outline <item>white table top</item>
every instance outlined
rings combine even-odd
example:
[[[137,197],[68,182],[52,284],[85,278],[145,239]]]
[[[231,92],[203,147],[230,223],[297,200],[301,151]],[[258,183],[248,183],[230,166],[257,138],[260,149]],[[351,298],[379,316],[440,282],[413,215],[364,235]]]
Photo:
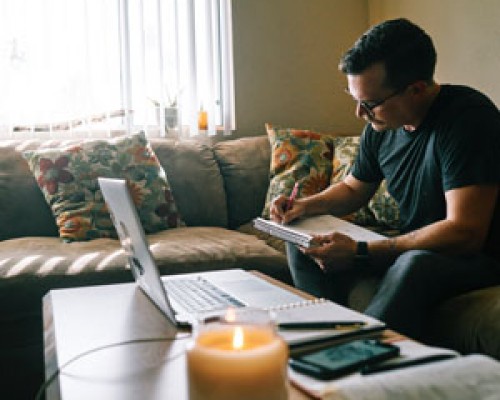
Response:
[[[163,315],[134,284],[117,284],[111,285],[53,290],[43,297],[46,377],[47,379],[55,370],[73,358],[90,350],[135,339],[152,338],[173,338],[175,334],[169,322]],[[185,352],[185,346],[189,340],[189,332],[178,332],[178,340],[128,344],[106,348],[86,355],[64,367],[62,373],[47,389],[47,399],[81,400],[96,399],[173,399],[180,400],[188,398]],[[308,397],[296,389],[290,387],[290,399],[304,399]]]

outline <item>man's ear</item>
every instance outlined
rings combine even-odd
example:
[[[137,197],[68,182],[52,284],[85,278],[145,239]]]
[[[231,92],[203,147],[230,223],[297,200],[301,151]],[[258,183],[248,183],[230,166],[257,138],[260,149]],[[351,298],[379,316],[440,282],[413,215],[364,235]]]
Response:
[[[426,89],[427,89],[428,85],[425,81],[418,81],[411,84],[409,89],[410,91],[413,95],[417,95],[425,93]]]

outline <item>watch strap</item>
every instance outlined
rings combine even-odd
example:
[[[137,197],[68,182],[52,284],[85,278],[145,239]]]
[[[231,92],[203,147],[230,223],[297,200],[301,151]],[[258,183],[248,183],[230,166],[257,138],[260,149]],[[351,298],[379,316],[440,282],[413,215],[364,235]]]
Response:
[[[369,264],[369,258],[368,243],[364,241],[359,241],[357,242],[356,253],[354,258],[354,262],[356,266],[365,266]]]

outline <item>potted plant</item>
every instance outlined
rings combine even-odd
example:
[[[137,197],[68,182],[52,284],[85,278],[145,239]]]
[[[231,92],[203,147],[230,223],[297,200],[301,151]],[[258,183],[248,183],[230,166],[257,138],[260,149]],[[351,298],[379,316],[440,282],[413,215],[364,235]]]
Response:
[[[171,97],[168,90],[166,90],[166,101],[164,109],[164,126],[167,133],[175,133],[179,126],[179,120],[178,97],[181,91],[177,91],[175,96]],[[160,110],[161,106],[160,102],[152,98],[149,98],[156,108],[157,120],[159,124],[161,120],[161,114]]]

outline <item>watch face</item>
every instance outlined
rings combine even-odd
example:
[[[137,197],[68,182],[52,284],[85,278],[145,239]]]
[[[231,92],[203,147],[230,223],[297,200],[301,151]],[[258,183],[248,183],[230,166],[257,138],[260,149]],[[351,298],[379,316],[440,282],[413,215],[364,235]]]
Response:
[[[368,247],[367,242],[364,242],[360,241],[362,242],[357,242],[357,247],[356,256],[367,258],[368,256]]]

